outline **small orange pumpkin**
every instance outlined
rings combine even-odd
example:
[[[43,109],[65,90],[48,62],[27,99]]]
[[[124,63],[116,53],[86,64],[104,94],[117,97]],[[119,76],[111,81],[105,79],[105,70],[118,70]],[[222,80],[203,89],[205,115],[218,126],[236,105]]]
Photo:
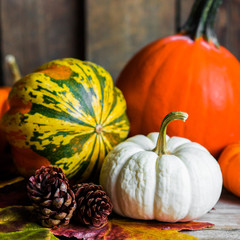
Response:
[[[5,112],[9,109],[8,98],[9,93],[11,89],[11,87],[7,86],[3,86],[1,87],[0,88],[0,118],[2,117]]]
[[[240,173],[239,175],[240,169],[240,140],[239,142],[233,143],[227,146],[223,151],[220,156],[218,161],[222,172],[223,180],[223,184],[225,188],[234,194],[240,197]]]
[[[8,96],[11,89],[11,87],[5,86],[1,87],[0,88],[0,119],[6,111],[9,109]],[[1,154],[4,150],[7,144],[7,140],[5,135],[0,129],[0,152]]]
[[[0,120],[4,114],[9,110],[10,106],[9,107],[8,97],[10,92],[12,88],[9,86],[1,86],[0,89]],[[10,55],[7,55],[6,57],[6,61],[9,66],[11,73],[13,77],[13,83],[17,82],[21,77],[21,76],[18,65],[14,56]],[[1,129],[0,132],[0,154],[2,155],[4,152],[6,148],[7,144],[7,139],[4,132]],[[3,160],[3,157],[0,159]]]

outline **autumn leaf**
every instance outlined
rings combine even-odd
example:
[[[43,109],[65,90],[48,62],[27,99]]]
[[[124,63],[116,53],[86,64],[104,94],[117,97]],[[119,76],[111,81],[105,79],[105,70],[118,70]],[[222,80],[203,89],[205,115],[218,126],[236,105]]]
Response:
[[[38,229],[30,230],[32,229],[27,229],[22,231],[16,232],[4,233],[0,233],[0,239],[3,240],[10,240],[14,239],[23,240],[28,240],[32,239],[37,240],[58,240],[60,239],[54,236],[54,235],[50,233],[48,229]]]
[[[170,239],[198,239],[194,237],[183,233],[179,233],[178,231],[183,230],[199,230],[204,228],[214,226],[210,223],[197,222],[177,223],[164,223],[156,221],[147,221],[133,220],[125,218],[120,217],[115,215],[103,228],[97,229],[90,227],[79,226],[73,222],[67,226],[60,227],[51,231],[54,235],[61,236],[70,237],[74,237],[78,239],[84,239],[88,240],[101,239],[111,240],[116,239],[120,240],[137,239]]]
[[[155,221],[147,221],[133,220],[115,215],[112,216],[107,225],[99,229],[81,226],[73,221],[67,226],[62,226],[55,229],[48,229],[42,227],[36,223],[30,201],[27,196],[26,187],[26,180],[22,180],[21,178],[16,178],[14,179],[10,179],[4,182],[0,182],[0,207],[3,207],[0,210],[0,240],[15,239],[21,240],[30,239],[48,239],[52,240],[59,239],[53,235],[55,235],[61,238],[69,238],[73,237],[77,239],[94,240],[104,239],[109,240],[116,239],[120,240],[137,239],[169,239],[167,240],[176,239],[197,239],[194,237],[177,231],[186,230],[198,230],[204,228],[214,226],[211,223],[195,222],[194,221],[185,223],[166,223]]]
[[[3,188],[9,185],[11,185],[19,182],[24,180],[24,178],[20,176],[19,176],[6,180],[0,181],[0,188]]]
[[[200,229],[211,226],[213,224],[196,222],[182,223],[163,223],[155,221],[141,221],[128,219],[115,216],[103,227],[99,229],[79,225],[73,221],[67,226],[61,226],[56,229],[50,229],[41,227],[35,220],[35,217],[32,206],[12,206],[10,207],[0,209],[0,239],[16,239],[20,240],[31,239],[59,239],[53,235],[61,237],[67,237],[69,238],[74,237],[78,239],[93,240],[105,239],[108,240],[118,239],[119,240],[138,239],[142,240],[147,239],[183,239],[187,240],[196,239],[195,237],[177,231],[181,230],[187,230]]]
[[[117,216],[116,216],[110,221],[114,224],[129,227],[137,227],[142,228],[140,227],[145,227],[153,229],[165,230],[168,229],[180,231],[183,230],[198,230],[214,226],[215,225],[207,222],[198,222],[194,221],[184,222],[171,223],[155,221],[150,221],[144,220],[146,221],[136,220],[130,219]]]
[[[51,231],[54,235],[68,237],[68,238],[73,237],[74,237],[77,239],[84,239],[88,240],[103,239],[107,234],[109,230],[109,224],[108,224],[103,227],[98,229],[90,227],[80,226],[82,225],[76,225],[71,223],[67,226],[61,226],[56,229],[52,229]]]
[[[172,240],[179,239],[179,240],[183,239],[184,240],[191,240],[198,239],[194,237],[186,234],[185,233],[181,233],[175,230],[170,229],[166,230],[162,230],[162,228],[160,227],[153,227],[150,225],[143,222],[144,223],[138,222],[136,221],[135,223],[131,222],[130,224],[127,224],[127,221],[122,221],[114,220],[114,218],[111,222],[111,229],[107,235],[106,234],[105,239],[110,240],[116,239],[123,240],[128,240],[132,239],[141,240],[146,240],[150,239],[155,240],[167,240],[165,239]]]
[[[42,227],[35,222],[34,217],[33,211],[33,207],[13,206],[14,207],[9,207],[0,209],[0,239],[3,240],[13,239],[24,240],[30,239],[39,240],[55,240],[59,239],[52,234],[49,229],[45,228]]]

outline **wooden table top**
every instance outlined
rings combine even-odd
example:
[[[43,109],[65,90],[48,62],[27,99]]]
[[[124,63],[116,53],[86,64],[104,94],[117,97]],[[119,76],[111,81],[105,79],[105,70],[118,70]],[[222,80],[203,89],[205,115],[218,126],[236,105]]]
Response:
[[[209,222],[214,224],[215,226],[201,230],[197,231],[184,231],[184,233],[194,236],[202,240],[233,240],[240,239],[240,199],[227,191],[224,188],[220,199],[213,209],[198,220],[202,222]]]

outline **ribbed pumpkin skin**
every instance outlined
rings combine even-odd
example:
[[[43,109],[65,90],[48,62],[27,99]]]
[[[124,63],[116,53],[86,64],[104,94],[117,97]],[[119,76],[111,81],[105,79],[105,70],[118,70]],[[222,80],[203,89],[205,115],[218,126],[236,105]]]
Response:
[[[127,105],[127,112],[130,122],[131,132],[131,136],[138,134],[146,134],[159,130],[161,122],[166,114],[173,111],[183,111],[188,113],[190,116],[186,124],[178,123],[168,126],[168,134],[171,136],[179,136],[187,138],[202,145],[210,151],[213,156],[217,157],[222,149],[228,144],[233,142],[240,138],[240,70],[239,62],[228,50],[221,46],[217,48],[211,43],[206,42],[201,37],[194,41],[188,37],[183,35],[174,35],[154,42],[144,48],[133,57],[120,74],[116,84],[122,91],[126,99]]]
[[[223,184],[225,188],[231,192],[239,197],[240,197],[240,173],[239,175],[240,167],[240,142],[236,142],[236,143],[231,144],[226,147],[221,154],[218,161],[222,172],[223,178]]]
[[[94,170],[100,169],[103,160],[108,151],[114,146],[126,138],[129,130],[129,123],[125,112],[126,108],[126,102],[120,90],[113,86],[113,82],[111,77],[108,72],[101,67],[89,62],[85,62],[75,59],[63,59],[50,62],[42,66],[34,72],[24,77],[14,85],[9,97],[10,109],[3,117],[1,126],[6,132],[9,140],[13,148],[13,157],[20,172],[25,175],[30,175],[41,165],[54,165],[62,168],[68,178],[75,176],[80,180],[87,179]]]

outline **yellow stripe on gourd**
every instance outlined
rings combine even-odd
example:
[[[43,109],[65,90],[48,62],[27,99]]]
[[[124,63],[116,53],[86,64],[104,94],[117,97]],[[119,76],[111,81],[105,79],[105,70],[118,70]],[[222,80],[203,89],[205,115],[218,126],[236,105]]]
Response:
[[[114,108],[111,113],[104,122],[104,125],[107,125],[123,115],[125,113],[126,109],[126,103],[124,98],[123,95],[118,94],[116,97],[116,104]],[[116,88],[116,92],[120,92],[120,90]]]
[[[97,168],[100,169],[102,165],[102,163],[106,155],[106,151],[104,141],[103,143],[103,139],[101,136],[99,139],[99,147],[100,151],[99,149],[100,153],[98,154],[100,154]]]
[[[71,116],[76,118],[90,125],[95,126],[96,124],[95,119],[84,111],[83,112],[82,107],[79,102],[68,87],[64,85],[60,88],[57,83],[54,83],[49,77],[42,73],[34,73],[28,80],[26,84],[28,86],[27,90],[23,90],[23,89],[18,92],[18,95],[25,99],[26,101],[30,101],[34,103],[40,104],[45,107],[56,111],[60,113],[64,111],[67,115],[71,110]],[[48,89],[41,89],[41,91],[37,90],[39,87],[46,88],[46,83],[48,83],[50,89],[54,89],[56,92],[61,91],[58,96],[48,91]],[[56,105],[48,102],[44,102],[44,98],[46,96],[54,99],[60,103]],[[29,94],[31,91],[36,97],[32,98]],[[87,83],[85,85],[85,90],[87,87],[87,91],[89,91]],[[39,78],[41,82],[34,81]],[[66,96],[63,95],[62,92],[66,92]]]
[[[112,139],[107,138],[104,134],[100,135],[102,136],[102,139],[104,143],[106,150],[109,151],[113,148],[112,143],[110,140]]]
[[[68,145],[72,139],[77,136],[94,133],[95,129],[92,127],[87,126],[76,123],[68,122],[63,120],[46,117],[37,113],[33,115],[27,115],[28,117],[26,121],[33,124],[24,125],[17,125],[21,120],[21,114],[16,114],[12,117],[10,114],[9,118],[9,122],[11,121],[13,125],[7,125],[7,132],[16,132],[21,131],[23,135],[25,135],[27,139],[19,139],[13,144],[16,146],[21,148],[23,147],[27,147],[26,142],[30,142],[35,145],[37,150],[44,150],[45,146],[52,142],[56,145]],[[42,133],[42,136],[38,136],[38,140],[34,141],[31,136],[34,136],[34,132]],[[60,131],[65,132],[70,132],[73,134],[61,135],[57,135]],[[41,145],[39,142],[39,139],[43,141]],[[52,137],[51,142],[48,138]],[[40,123],[41,127],[38,126]]]
[[[99,76],[103,77],[105,80],[104,85],[104,96],[102,95],[102,91],[100,81],[96,74],[95,73],[90,66],[86,65],[82,65],[82,69],[84,70],[83,74],[88,74],[86,75],[91,76],[91,81],[88,81],[89,86],[90,86],[96,95],[97,96],[93,96],[92,100],[92,104],[93,110],[95,114],[96,119],[96,123],[102,123],[109,113],[110,112],[113,101],[113,95],[108,93],[112,93],[113,87],[113,82],[111,77],[110,74],[105,71],[102,67],[92,64],[91,64],[97,71]],[[102,102],[104,103],[102,106]],[[79,68],[78,71],[80,71]]]
[[[113,81],[108,80],[110,81],[106,81],[106,85],[104,89],[104,103],[102,111],[102,121],[104,124],[105,126],[106,122],[106,119],[108,119],[110,112],[111,111],[115,96],[113,94],[112,84],[110,83]],[[111,78],[110,76],[109,74],[109,78]]]
[[[93,148],[91,148],[92,152],[92,156],[91,156],[89,164],[87,168],[84,172],[81,177],[84,178],[88,178],[88,177],[91,173],[96,163],[96,162],[99,158],[99,150],[100,152],[99,146],[100,142],[99,138],[100,140],[100,135],[98,134],[94,134],[95,140],[96,138],[96,143],[95,143]],[[86,149],[86,151],[90,152],[91,153],[90,149]]]
[[[101,114],[102,104],[103,98],[101,90],[101,86],[99,80],[96,76],[92,69],[88,66],[86,66],[84,65],[83,69],[85,69],[85,73],[89,76],[87,77],[91,77],[91,80],[88,80],[88,84],[89,88],[91,88],[93,92],[94,92],[96,96],[93,95],[92,98],[92,107],[95,114],[96,122],[96,123],[100,123],[101,119]],[[90,92],[90,89],[89,90]]]
[[[103,101],[102,96],[101,90],[101,86],[98,79],[95,74],[90,67],[86,65],[82,65],[80,69],[79,67],[75,70],[73,66],[71,70],[76,71],[80,74],[78,75],[83,77],[84,78],[74,77],[74,78],[78,83],[80,78],[82,80],[80,81],[83,87],[85,88],[86,92],[91,92],[91,89],[96,95],[97,96],[92,96],[92,106],[95,116],[95,120],[94,118],[95,124],[100,123],[101,113],[101,109],[102,107],[101,102]],[[88,79],[88,77],[91,77],[91,80]],[[75,66],[77,65],[72,65]]]
[[[88,177],[92,171],[93,168],[98,157],[98,150],[100,150],[94,146],[96,146],[95,142],[96,134],[93,134],[83,145],[81,151],[75,152],[77,153],[72,156],[73,157],[63,158],[57,161],[56,162],[57,165],[63,168],[65,164],[69,164],[69,168],[65,171],[66,175],[70,178],[75,175],[76,171],[77,173],[81,167],[81,163],[87,161],[89,164],[86,170],[84,170],[84,176],[81,177]],[[91,157],[92,151],[92,150],[95,151]]]
[[[104,127],[104,132],[108,133],[119,134],[119,138],[126,138],[128,133],[129,126],[126,124],[126,120],[121,120],[123,121],[112,123],[114,124],[109,125]]]
[[[113,89],[113,82],[110,74],[101,67],[89,62],[97,71],[99,75],[105,79],[104,96],[104,100],[101,91],[101,86],[97,77],[91,67],[86,64],[81,64],[81,68],[80,66],[72,62],[70,58],[68,63],[68,61],[63,62],[58,60],[53,63],[58,64],[64,65],[70,68],[74,72],[78,73],[79,77],[75,76],[73,77],[77,82],[81,83],[87,92],[90,92],[90,87],[94,91],[97,97],[93,96],[92,99],[92,105],[95,116],[96,119],[91,119],[92,125],[94,120],[96,124],[101,122],[105,125],[113,121],[124,113],[127,108],[122,106],[126,103],[123,97],[117,97],[118,99],[116,106],[114,108],[114,112],[109,115],[115,96],[111,94]],[[120,90],[116,88],[116,92],[119,92]],[[91,76],[91,81],[87,78]],[[103,108],[101,102],[104,101]],[[120,106],[119,103],[123,103]],[[108,122],[105,122],[107,118]],[[102,119],[100,119],[101,117],[102,115]]]

